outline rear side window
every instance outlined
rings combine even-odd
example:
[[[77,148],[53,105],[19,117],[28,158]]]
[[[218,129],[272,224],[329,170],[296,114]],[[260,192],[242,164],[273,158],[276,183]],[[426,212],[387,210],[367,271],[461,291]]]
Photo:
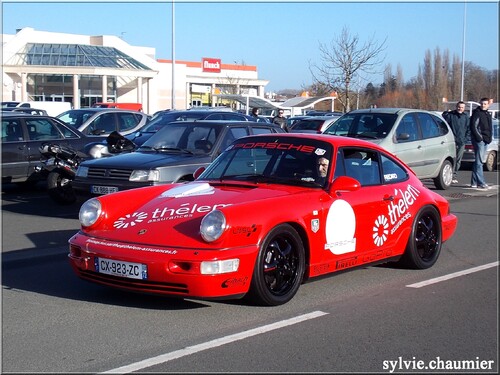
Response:
[[[22,126],[17,119],[8,119],[2,118],[1,138],[2,142],[10,142],[23,141],[24,139],[23,135]]]
[[[401,166],[391,159],[390,159],[384,155],[381,155],[382,167],[382,171],[384,183],[395,183],[400,182],[406,180],[408,176],[405,170]]]
[[[439,126],[428,113],[417,113],[418,119],[422,131],[422,135],[424,139],[437,137],[446,134],[442,132],[446,129],[446,125],[444,125],[444,129]]]
[[[140,121],[140,117],[139,116],[132,113],[120,113],[118,114],[119,120],[119,131],[121,132],[129,130],[135,128]]]

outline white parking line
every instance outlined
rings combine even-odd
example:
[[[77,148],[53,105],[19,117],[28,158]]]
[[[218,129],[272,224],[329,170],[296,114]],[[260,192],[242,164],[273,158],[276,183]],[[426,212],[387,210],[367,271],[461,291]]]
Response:
[[[471,268],[466,270],[460,271],[439,277],[416,283],[408,285],[405,287],[415,288],[419,288],[433,284],[443,281],[462,276],[468,274],[484,270],[490,268],[499,266],[499,261],[495,262],[489,263],[484,265]]]
[[[128,373],[163,363],[192,354],[220,346],[273,330],[292,325],[308,320],[329,314],[321,311],[316,311],[311,313],[302,315],[292,318],[235,334],[216,339],[203,343],[147,359],[128,365],[103,372],[101,373]]]

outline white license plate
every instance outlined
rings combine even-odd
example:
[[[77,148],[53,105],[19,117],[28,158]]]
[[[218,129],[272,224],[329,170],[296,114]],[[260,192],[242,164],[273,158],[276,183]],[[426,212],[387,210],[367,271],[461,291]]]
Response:
[[[106,186],[102,186],[92,185],[91,188],[91,192],[95,194],[106,194],[113,193],[118,191],[118,188],[116,187]]]
[[[118,276],[136,279],[147,279],[147,266],[144,264],[128,262],[114,260],[103,258],[99,258],[95,257],[94,262],[96,272],[116,276]]]

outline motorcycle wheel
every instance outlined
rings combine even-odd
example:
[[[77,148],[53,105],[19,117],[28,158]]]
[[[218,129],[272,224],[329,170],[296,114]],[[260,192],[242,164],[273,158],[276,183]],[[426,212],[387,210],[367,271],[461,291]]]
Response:
[[[78,199],[72,187],[71,180],[63,175],[57,171],[53,171],[48,174],[47,180],[48,195],[57,203],[63,205],[68,205],[73,203]]]

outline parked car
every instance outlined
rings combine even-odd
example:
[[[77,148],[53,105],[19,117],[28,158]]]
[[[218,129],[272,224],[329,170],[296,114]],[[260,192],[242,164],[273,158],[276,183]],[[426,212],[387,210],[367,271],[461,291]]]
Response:
[[[141,145],[162,127],[176,121],[216,120],[217,121],[223,120],[238,121],[253,121],[254,117],[239,113],[227,110],[213,110],[209,109],[197,110],[190,109],[188,110],[170,110],[155,114],[152,120],[138,131],[126,136],[126,138],[134,142],[137,146]]]
[[[126,103],[106,102],[97,102],[92,105],[92,108],[116,108],[127,109],[137,111],[143,111],[143,107],[141,103]]]
[[[326,116],[320,116],[318,115],[304,118],[293,123],[289,129],[290,132],[311,133],[321,133],[331,124],[341,117],[339,116],[330,115]]]
[[[84,109],[74,109],[61,113],[58,118],[81,132],[88,135],[109,135],[111,132],[116,131],[123,135],[131,134],[137,131],[149,121],[148,115],[142,112],[122,109],[94,108],[86,108]]]
[[[85,145],[100,137],[90,137],[67,125],[56,118],[44,115],[33,115],[20,112],[4,112],[1,119],[2,163],[2,183],[15,183],[35,181],[42,179],[46,175],[35,172],[35,167],[39,164],[41,156],[39,148],[42,144],[47,142],[56,143],[62,146],[71,147],[84,153]]]
[[[412,168],[420,179],[432,179],[438,189],[448,189],[452,182],[456,154],[454,137],[451,129],[441,115],[428,111],[416,109],[394,108],[369,109],[355,110],[345,114],[327,128],[323,134],[340,135],[365,139],[378,144],[396,155]]]
[[[211,162],[236,139],[251,134],[267,134],[284,132],[278,125],[241,121],[224,121],[200,120],[198,121],[178,121],[163,127],[154,134],[135,151],[110,157],[85,161],[79,166],[73,185],[76,193],[83,196],[106,194],[113,192],[154,185],[193,180],[193,175],[196,169],[201,166],[206,166]]]
[[[293,125],[296,122],[303,119],[308,118],[311,116],[303,115],[298,115],[296,116],[292,116],[287,118],[287,126],[289,130]]]
[[[25,107],[4,107],[1,109],[2,115],[6,112],[20,112],[35,115],[48,115],[47,111],[42,109],[31,108]]]
[[[333,111],[324,111],[314,110],[310,110],[305,113],[306,116],[334,116],[339,117],[343,115],[344,114],[343,112]]]
[[[202,172],[198,170],[194,182],[129,190],[90,199],[82,205],[79,214],[82,229],[69,239],[69,261],[76,275],[91,282],[136,292],[153,293],[185,298],[210,299],[233,299],[246,297],[261,305],[281,305],[291,300],[303,282],[322,276],[379,263],[398,262],[405,267],[426,269],[436,264],[443,244],[451,238],[457,228],[457,217],[451,213],[448,200],[426,187],[404,163],[381,147],[359,139],[311,134],[287,133],[239,138]],[[317,164],[323,156],[329,160],[325,182],[318,183]]]
[[[9,102],[2,102],[2,107],[32,108],[44,110],[46,111],[48,115],[53,116],[57,116],[63,112],[71,109],[71,102],[55,101],[31,101],[23,102],[11,101]]]
[[[484,169],[487,171],[493,171],[498,169],[499,159],[498,161],[499,143],[499,119],[493,119],[493,131],[492,142],[487,145],[486,154],[486,162],[484,165]],[[474,150],[469,138],[468,142],[466,143],[464,152],[462,160],[462,164],[472,164],[475,159]]]

